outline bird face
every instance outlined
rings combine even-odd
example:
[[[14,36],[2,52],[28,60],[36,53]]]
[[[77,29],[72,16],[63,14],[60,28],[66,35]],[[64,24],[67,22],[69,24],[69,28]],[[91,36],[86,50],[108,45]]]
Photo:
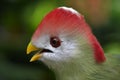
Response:
[[[76,53],[78,44],[77,43],[76,36],[74,36],[70,34],[61,33],[56,35],[57,34],[54,34],[55,36],[46,33],[47,34],[43,34],[38,38],[30,42],[30,44],[29,44],[27,49],[27,53],[30,53],[32,51],[37,51],[37,52],[31,59],[31,61],[39,60],[43,60],[42,61],[47,63],[50,62],[61,62],[70,60],[75,57],[76,54],[74,53]],[[80,50],[79,51],[80,53]]]

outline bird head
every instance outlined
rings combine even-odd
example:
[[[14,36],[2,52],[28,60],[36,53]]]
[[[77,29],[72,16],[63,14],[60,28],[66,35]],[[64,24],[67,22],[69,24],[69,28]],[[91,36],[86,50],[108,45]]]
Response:
[[[95,62],[100,63],[105,61],[105,57],[102,49],[100,45],[92,33],[90,28],[86,22],[85,21],[83,16],[73,9],[71,8],[64,7],[60,7],[55,9],[46,15],[38,26],[38,27],[34,33],[30,42],[27,48],[27,54],[28,54],[34,51],[37,54],[33,55],[33,56],[30,61],[40,60],[44,62],[45,64],[50,65],[56,63],[67,62],[67,61],[69,62],[75,59],[81,58],[81,59],[87,55],[93,55],[91,56]],[[58,65],[60,65],[59,63]]]

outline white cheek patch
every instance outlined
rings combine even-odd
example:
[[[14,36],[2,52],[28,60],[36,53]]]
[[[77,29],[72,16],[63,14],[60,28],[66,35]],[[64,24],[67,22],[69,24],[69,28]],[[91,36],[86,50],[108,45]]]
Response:
[[[63,61],[71,58],[72,57],[76,56],[76,52],[75,51],[77,47],[76,40],[71,38],[70,35],[68,38],[67,36],[63,34],[64,35],[59,35],[59,37],[62,42],[61,41],[61,46],[56,48],[52,47],[50,43],[50,36],[48,35],[41,36],[38,40],[33,43],[35,45],[37,46],[35,47],[48,49],[52,51],[53,51],[53,53],[49,53],[47,52],[43,53],[43,56],[40,60],[48,62],[51,61],[52,62],[56,61],[54,62],[59,61]]]
[[[60,38],[62,42],[61,41],[61,46],[57,48],[53,48],[52,46],[47,47],[55,53],[44,53],[43,56],[44,54],[44,59],[48,60],[49,61],[58,62],[68,60],[74,57],[74,55],[75,57],[77,53],[75,52],[77,47],[76,40],[75,40],[71,38],[71,39],[64,36],[59,36],[59,38]]]
[[[61,38],[63,41],[61,46],[59,50],[61,51],[61,54],[65,57],[69,57],[67,58],[72,57],[73,57],[75,54],[76,56],[75,51],[77,47],[76,40],[75,40],[71,38],[70,39],[68,38],[61,37]]]

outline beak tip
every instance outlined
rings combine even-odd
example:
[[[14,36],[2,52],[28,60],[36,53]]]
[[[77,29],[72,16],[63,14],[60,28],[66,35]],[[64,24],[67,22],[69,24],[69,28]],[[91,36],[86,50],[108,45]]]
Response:
[[[26,54],[30,54],[32,52],[29,48],[28,46],[27,49]]]
[[[27,54],[31,53],[27,50],[26,53]]]
[[[29,62],[33,62],[31,59]]]
[[[31,58],[29,62],[33,62],[37,60],[33,58]]]

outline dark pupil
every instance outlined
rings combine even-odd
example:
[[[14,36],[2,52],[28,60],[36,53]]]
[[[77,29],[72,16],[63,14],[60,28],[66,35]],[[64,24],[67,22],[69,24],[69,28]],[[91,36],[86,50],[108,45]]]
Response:
[[[50,42],[51,45],[56,48],[60,46],[61,44],[61,42],[59,38],[57,37],[51,37]]]

